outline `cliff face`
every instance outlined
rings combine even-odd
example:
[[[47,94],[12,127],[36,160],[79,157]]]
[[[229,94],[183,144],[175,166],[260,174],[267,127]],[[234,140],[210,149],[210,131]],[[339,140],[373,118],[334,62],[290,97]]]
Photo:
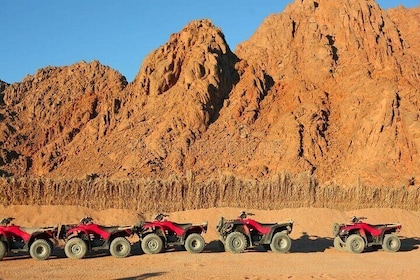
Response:
[[[400,31],[397,24],[373,1],[348,0],[339,2],[323,1],[297,1],[286,9],[284,13],[267,18],[251,39],[238,47],[237,55],[250,63],[261,65],[280,87],[276,106],[268,106],[267,111],[280,111],[267,133],[278,135],[286,151],[281,156],[280,169],[289,168],[301,170],[300,162],[306,162],[307,166],[326,180],[335,179],[341,182],[356,182],[357,178],[383,183],[396,179],[396,174],[415,174],[418,161],[418,108],[416,101],[419,91],[419,72],[418,47],[414,47],[418,40],[408,31]],[[406,19],[419,24],[414,11]]]
[[[294,1],[283,13],[268,17],[250,39],[231,51],[221,30],[207,20],[193,21],[178,33],[171,35],[169,41],[147,57],[134,81],[128,84],[122,75],[96,61],[64,67],[47,67],[18,83],[3,86],[4,104],[1,109],[2,173],[12,175],[41,175],[53,177],[83,177],[89,174],[119,178],[146,176],[168,176],[192,171],[201,179],[227,172],[247,177],[262,177],[285,171],[293,173],[311,172],[323,183],[334,182],[344,185],[354,184],[360,180],[371,185],[413,183],[420,174],[419,137],[420,133],[418,101],[420,88],[420,22],[419,9],[400,8],[384,11],[372,0],[348,0],[340,1]]]

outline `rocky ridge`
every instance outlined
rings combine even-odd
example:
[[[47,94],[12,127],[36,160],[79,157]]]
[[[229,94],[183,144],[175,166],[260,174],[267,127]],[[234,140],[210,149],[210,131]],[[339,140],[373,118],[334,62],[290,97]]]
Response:
[[[360,182],[373,185],[415,184],[420,172],[420,134],[418,97],[420,92],[420,8],[383,10],[373,0],[347,0],[339,2],[302,0],[293,2],[282,13],[269,16],[250,39],[231,51],[221,30],[207,20],[193,21],[147,57],[133,82],[128,83],[120,73],[95,61],[90,63],[82,62],[69,66],[44,68],[20,82],[10,85],[0,83],[4,102],[1,108],[1,169],[3,175],[60,177],[78,178],[92,175],[113,178],[157,177],[194,174],[199,180],[225,173],[261,179],[283,172],[312,174],[323,184],[353,185]]]

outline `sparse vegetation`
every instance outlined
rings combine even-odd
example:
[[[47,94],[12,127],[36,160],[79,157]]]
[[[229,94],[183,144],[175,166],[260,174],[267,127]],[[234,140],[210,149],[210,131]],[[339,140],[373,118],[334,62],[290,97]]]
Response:
[[[192,209],[218,207],[232,207],[264,209],[275,209],[305,207],[323,207],[344,210],[377,207],[389,207],[420,211],[420,187],[408,186],[368,187],[359,182],[354,186],[345,188],[336,185],[320,186],[314,177],[307,174],[302,174],[294,176],[282,172],[268,180],[261,181],[240,179],[232,175],[223,175],[203,181],[195,180],[194,176],[180,177],[173,176],[165,180],[148,179],[122,180],[111,180],[102,178],[79,180],[57,180],[42,178],[0,178],[0,203],[4,205],[77,205],[96,209],[119,208],[136,210],[140,212],[161,211],[178,211]]]

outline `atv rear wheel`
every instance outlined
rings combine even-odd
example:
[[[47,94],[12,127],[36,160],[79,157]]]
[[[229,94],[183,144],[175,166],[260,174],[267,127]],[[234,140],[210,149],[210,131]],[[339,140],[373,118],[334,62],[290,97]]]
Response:
[[[383,241],[382,247],[385,251],[390,252],[396,252],[400,249],[401,245],[401,241],[400,240],[396,235],[392,234],[386,234]]]
[[[285,253],[289,251],[291,247],[291,241],[290,237],[286,234],[279,232],[274,235],[270,244],[270,247],[273,252],[280,253]]]
[[[124,237],[117,237],[111,242],[110,247],[110,251],[111,255],[117,258],[124,258],[128,256],[130,254],[131,250],[131,245],[129,241]]]
[[[346,241],[346,247],[349,252],[358,254],[363,252],[365,248],[365,242],[363,238],[359,235],[357,234],[353,234],[348,237]]]
[[[7,252],[7,246],[5,242],[4,241],[0,241],[0,260],[2,260],[6,254]]]
[[[149,254],[155,254],[160,253],[163,249],[163,242],[161,238],[156,234],[154,234],[153,233],[145,236],[141,242],[141,247],[144,253]]]
[[[337,236],[334,239],[334,248],[341,252],[347,251],[346,250],[346,246],[344,242],[342,242],[341,238]]]
[[[187,237],[184,245],[186,250],[191,253],[198,253],[202,252],[205,246],[205,241],[203,237],[199,234],[195,233],[192,233]]]
[[[247,241],[245,235],[240,232],[232,232],[227,236],[226,241],[225,247],[226,251],[229,251],[233,253],[240,253],[244,252],[247,247]]]
[[[75,237],[73,238],[72,238],[66,242],[64,250],[67,257],[73,259],[81,259],[86,255],[87,251],[87,245],[83,239]]]
[[[31,244],[29,252],[30,252],[30,256],[34,259],[39,260],[44,260],[48,259],[51,254],[51,247],[47,240],[43,239],[40,239],[36,240]]]

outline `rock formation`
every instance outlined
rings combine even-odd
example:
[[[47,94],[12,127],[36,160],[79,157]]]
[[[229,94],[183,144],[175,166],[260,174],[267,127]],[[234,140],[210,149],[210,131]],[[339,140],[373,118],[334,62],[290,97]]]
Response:
[[[15,84],[0,83],[4,103],[1,108],[1,171],[3,175],[62,177],[78,178],[92,175],[112,178],[163,177],[193,173],[200,180],[226,172],[242,176],[262,179],[281,172],[313,174],[322,184],[354,185],[360,182],[370,185],[416,184],[416,178],[420,176],[420,133],[418,101],[420,94],[420,8],[383,10],[372,0],[316,1],[296,0],[281,13],[269,16],[250,39],[231,51],[221,30],[207,20],[193,21],[147,57],[133,82],[128,83],[120,73],[95,61],[63,67],[47,67]]]

